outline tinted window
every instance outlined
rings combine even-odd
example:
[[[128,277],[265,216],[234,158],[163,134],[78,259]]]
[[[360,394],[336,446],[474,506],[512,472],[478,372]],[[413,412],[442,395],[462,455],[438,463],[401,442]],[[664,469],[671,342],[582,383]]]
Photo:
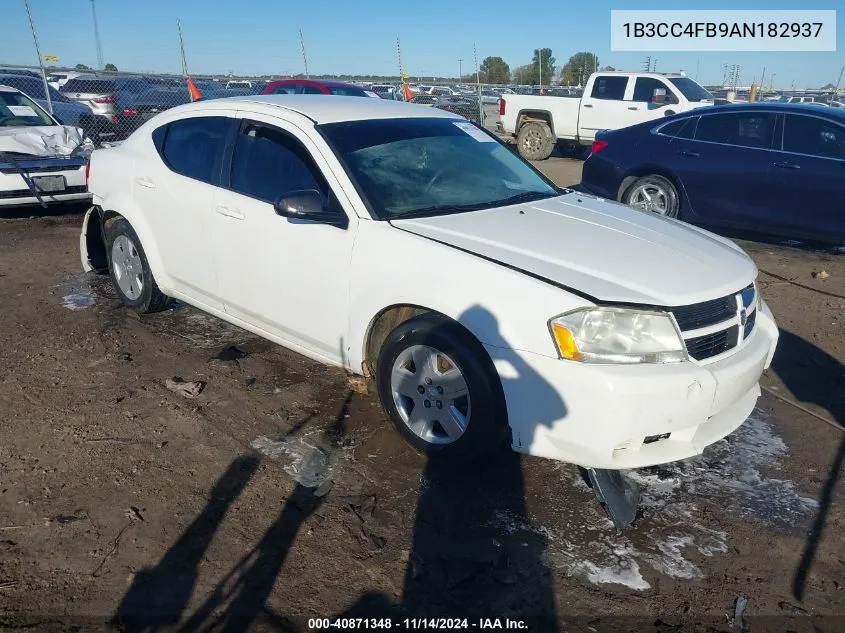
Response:
[[[61,89],[64,92],[92,93],[101,94],[111,93],[115,91],[115,84],[110,80],[104,80],[80,78],[75,78],[68,81]]]
[[[695,130],[695,123],[698,117],[688,117],[667,124],[660,128],[660,134],[677,138],[689,139],[692,138]]]
[[[592,91],[591,97],[595,99],[616,100],[623,100],[628,80],[628,78],[623,76],[598,76],[595,80]]]
[[[845,127],[814,117],[788,114],[785,119],[783,139],[783,150],[785,151],[829,158],[845,159]]]
[[[686,99],[693,102],[700,101],[711,101],[715,98],[710,92],[706,90],[694,81],[686,77],[679,78],[670,78],[669,80],[675,87],[679,89]]]
[[[729,113],[700,116],[695,135],[696,140],[716,142],[745,147],[764,148],[771,148],[772,142],[775,115],[767,113],[750,112],[746,113]]]
[[[329,92],[333,95],[346,96],[365,97],[367,96],[363,89],[353,88],[329,87]]]
[[[246,124],[242,130],[235,145],[231,174],[230,187],[236,191],[272,203],[285,194],[296,190],[315,189],[328,193],[326,184],[307,151],[300,143],[281,131],[260,125]]]
[[[636,79],[633,97],[633,101],[644,102],[650,102],[656,89],[661,89],[665,91],[667,97],[671,96],[671,92],[663,82],[655,78],[641,77]]]
[[[315,87],[308,85],[303,85],[301,88],[301,94],[323,94],[322,91]]]
[[[281,85],[277,86],[273,89],[272,94],[293,94],[296,92],[297,86],[287,84],[289,85]]]
[[[196,117],[173,122],[167,126],[167,131],[161,152],[163,158],[170,168],[184,176],[212,184],[217,184],[219,173],[218,168],[230,120],[225,117]]]

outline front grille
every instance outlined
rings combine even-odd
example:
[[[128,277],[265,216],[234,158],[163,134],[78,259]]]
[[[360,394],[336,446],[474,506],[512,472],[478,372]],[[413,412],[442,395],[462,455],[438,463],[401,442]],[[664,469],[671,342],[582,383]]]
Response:
[[[736,346],[738,342],[738,328],[734,326],[721,331],[698,337],[686,340],[687,351],[691,357],[697,360],[704,360],[720,354]]]
[[[67,187],[63,190],[54,192],[41,192],[42,197],[48,198],[54,196],[58,196],[72,194],[86,193],[86,186],[84,185]],[[20,190],[0,191],[0,199],[27,198],[33,197],[32,192],[28,189],[18,189]]]
[[[692,330],[712,325],[730,319],[736,315],[737,307],[735,295],[729,296],[696,304],[671,308],[670,312],[674,315],[679,327],[683,331]]]
[[[47,165],[40,165],[36,166],[30,165],[23,167],[23,171],[28,174],[38,172],[52,172],[73,171],[82,169],[85,165],[84,164],[76,165],[57,165],[54,163]],[[7,174],[19,174],[20,172],[17,167],[0,167],[0,173]]]

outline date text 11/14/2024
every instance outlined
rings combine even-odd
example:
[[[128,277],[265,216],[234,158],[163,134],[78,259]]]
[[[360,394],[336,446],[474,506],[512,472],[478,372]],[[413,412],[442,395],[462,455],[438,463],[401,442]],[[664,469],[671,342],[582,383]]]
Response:
[[[308,620],[308,629],[313,631],[322,630],[361,630],[374,629],[407,631],[412,630],[446,630],[450,629],[477,630],[527,630],[528,626],[526,622],[517,619],[503,618],[481,618],[475,619],[459,618],[313,618]]]

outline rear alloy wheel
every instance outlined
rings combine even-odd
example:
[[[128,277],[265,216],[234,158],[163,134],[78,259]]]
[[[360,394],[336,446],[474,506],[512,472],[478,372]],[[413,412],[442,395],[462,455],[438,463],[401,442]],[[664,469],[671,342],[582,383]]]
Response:
[[[105,240],[110,274],[116,291],[125,305],[141,313],[150,313],[165,310],[170,299],[160,291],[154,279],[139,239],[129,222],[121,217],[110,222],[105,229]]]
[[[622,202],[632,207],[651,212],[670,218],[677,218],[679,214],[679,202],[677,188],[667,179],[658,175],[650,175],[638,179],[627,188],[622,197]]]
[[[555,139],[548,125],[541,122],[530,122],[522,126],[519,131],[517,139],[518,148],[520,155],[529,160],[539,161],[547,159],[552,153],[555,146]]]
[[[399,432],[417,450],[433,457],[463,460],[476,457],[500,445],[507,436],[507,421],[503,395],[497,374],[483,347],[458,324],[441,316],[424,314],[403,323],[391,332],[381,349],[376,369],[376,376],[381,403]]]

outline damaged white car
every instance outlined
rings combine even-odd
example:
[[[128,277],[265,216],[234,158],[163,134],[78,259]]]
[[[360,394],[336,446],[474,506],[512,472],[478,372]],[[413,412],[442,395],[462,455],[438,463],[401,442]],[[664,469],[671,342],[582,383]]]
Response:
[[[94,199],[80,237],[84,269],[107,271],[126,306],[146,313],[166,308],[170,296],[317,360],[375,378],[382,405],[399,431],[414,447],[431,455],[462,460],[490,449],[507,437],[515,451],[602,469],[636,468],[690,457],[733,431],[749,416],[760,394],[758,379],[774,353],[779,330],[757,291],[755,263],[734,243],[685,224],[559,188],[488,132],[446,111],[383,100],[288,95],[247,97],[194,103],[169,110],[143,125],[121,146],[92,152],[89,183]]]
[[[0,85],[0,207],[35,205],[47,206],[52,203],[86,200],[89,196],[86,184],[86,164],[90,148],[84,145],[81,130],[75,127],[62,125],[30,98],[15,88]]]

